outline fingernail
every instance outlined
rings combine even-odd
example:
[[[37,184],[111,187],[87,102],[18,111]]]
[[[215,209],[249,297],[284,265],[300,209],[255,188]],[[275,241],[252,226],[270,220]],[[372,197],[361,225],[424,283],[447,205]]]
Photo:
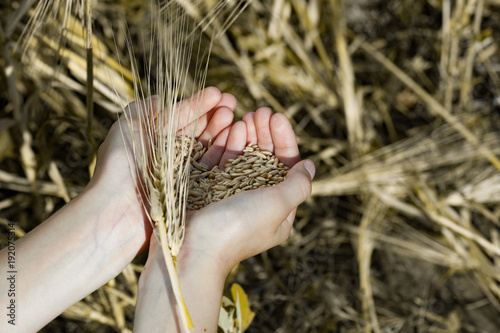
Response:
[[[153,95],[150,97],[150,101],[151,105],[152,106],[157,109],[158,109],[162,106],[160,104],[161,102],[159,96],[160,95]]]
[[[314,163],[310,160],[306,160],[304,163],[304,166],[305,168],[308,172],[310,174],[311,180],[314,178],[315,172],[315,167]]]

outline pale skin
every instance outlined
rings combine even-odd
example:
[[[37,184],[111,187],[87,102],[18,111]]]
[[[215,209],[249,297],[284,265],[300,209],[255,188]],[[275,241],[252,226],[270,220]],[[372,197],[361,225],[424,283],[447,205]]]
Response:
[[[95,174],[83,192],[38,227],[16,242],[16,305],[19,310],[15,328],[20,332],[34,332],[40,329],[63,311],[119,274],[123,269],[139,252],[150,244],[148,261],[140,279],[134,331],[141,332],[174,332],[178,330],[172,305],[167,296],[168,276],[164,270],[162,254],[154,237],[150,240],[151,228],[138,198],[126,151],[132,148],[124,142],[119,126],[115,123],[99,150]],[[232,124],[236,101],[234,97],[211,87],[205,90],[195,137],[205,145],[210,140],[214,143],[201,161],[210,165],[222,164],[240,154],[247,143],[258,144],[261,149],[271,151],[291,169],[284,182],[274,187],[241,193],[188,215],[185,239],[177,260],[183,294],[194,325],[193,332],[215,332],[224,283],[229,272],[237,263],[283,242],[289,235],[297,206],[310,195],[314,166],[311,161],[300,161],[294,133],[286,117],[265,107],[248,114],[240,121]],[[8,287],[3,281],[0,287],[0,306],[8,303],[7,293]],[[0,252],[0,270],[7,272],[7,254],[5,249]],[[4,318],[0,322],[0,332],[13,331],[13,327]],[[134,104],[129,106],[133,112]]]

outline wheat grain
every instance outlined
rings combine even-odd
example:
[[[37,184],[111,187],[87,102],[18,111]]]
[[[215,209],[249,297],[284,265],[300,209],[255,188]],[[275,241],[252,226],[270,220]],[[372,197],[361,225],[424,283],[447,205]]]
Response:
[[[281,182],[284,180],[289,168],[283,165],[271,152],[265,151],[261,151],[257,145],[250,145],[245,148],[242,155],[240,155],[235,159],[229,159],[221,171],[217,165],[209,170],[208,166],[198,162],[206,151],[202,144],[198,142],[193,145],[190,160],[191,164],[190,169],[190,179],[188,189],[187,203],[186,207],[191,210],[197,210],[238,193],[245,191],[272,186]],[[176,143],[176,155],[183,159],[187,158],[187,151],[181,150],[188,145],[183,143],[192,141],[187,137],[178,137]]]

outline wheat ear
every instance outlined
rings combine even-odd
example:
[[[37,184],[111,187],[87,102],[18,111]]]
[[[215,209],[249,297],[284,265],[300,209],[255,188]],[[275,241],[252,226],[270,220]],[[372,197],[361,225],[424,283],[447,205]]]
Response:
[[[162,250],[176,301],[176,309],[182,331],[187,332],[193,327],[183,299],[175,262],[184,238],[186,211],[190,173],[190,157],[194,144],[194,134],[204,94],[198,94],[181,105],[179,101],[202,89],[205,84],[209,56],[214,37],[220,34],[228,25],[246,6],[247,1],[223,1],[175,0],[158,2],[151,0],[151,50],[145,76],[146,83],[143,87],[138,80],[134,80],[134,88],[136,99],[141,99],[157,93],[158,99],[144,103],[137,103],[135,114],[127,113],[128,109],[124,107],[125,115],[132,140],[133,152],[130,161],[137,173],[137,189],[154,231]],[[202,36],[208,36],[209,42],[207,47],[202,47]],[[141,76],[136,65],[133,69],[135,77]],[[178,136],[190,139],[177,141]],[[133,59],[133,53],[131,48],[129,53]],[[207,10],[207,4],[213,4]],[[152,110],[159,110],[155,114]]]

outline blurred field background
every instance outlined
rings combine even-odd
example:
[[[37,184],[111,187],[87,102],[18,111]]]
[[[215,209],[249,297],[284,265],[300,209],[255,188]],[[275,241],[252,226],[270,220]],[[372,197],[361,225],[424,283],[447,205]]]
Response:
[[[214,45],[206,82],[238,98],[237,117],[264,105],[287,115],[294,125],[302,156],[313,160],[318,168],[311,198],[299,208],[292,235],[285,244],[241,263],[227,281],[240,283],[247,293],[256,317],[247,332],[500,332],[500,139],[500,0],[278,0],[268,1],[254,0]],[[87,185],[95,147],[104,139],[120,108],[114,103],[115,88],[124,96],[131,93],[131,62],[125,37],[129,34],[138,68],[143,68],[148,35],[149,7],[141,0],[93,0],[94,106],[90,141],[87,129],[85,41],[76,3],[67,29],[61,30],[65,1],[55,1],[38,33],[27,43],[23,60],[13,49],[30,17],[34,17],[34,1],[5,1],[0,4],[0,248],[7,243],[7,221],[15,221],[20,238],[79,193]],[[48,325],[42,332],[131,332],[138,278],[145,258],[140,256],[121,275],[78,303]]]

